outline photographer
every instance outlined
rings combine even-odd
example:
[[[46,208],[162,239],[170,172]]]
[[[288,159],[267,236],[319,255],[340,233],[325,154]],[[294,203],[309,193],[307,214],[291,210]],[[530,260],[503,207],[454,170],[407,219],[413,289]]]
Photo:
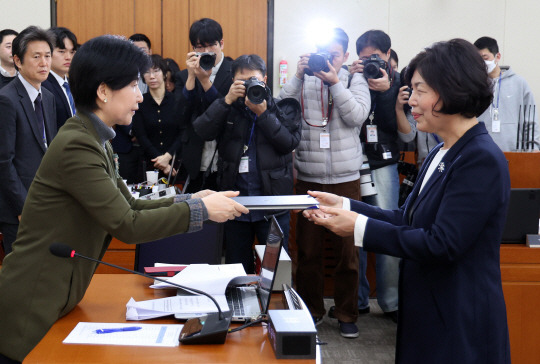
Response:
[[[395,106],[401,81],[399,73],[394,71],[388,64],[391,51],[391,40],[387,34],[379,30],[369,30],[359,37],[356,42],[356,48],[359,59],[353,62],[350,73],[363,73],[369,85],[371,100],[371,108],[369,116],[365,121],[360,135],[372,172],[372,177],[378,192],[377,195],[362,198],[364,202],[386,209],[397,209],[399,196],[399,177],[397,167],[399,156],[398,135]],[[379,305],[386,315],[397,322],[399,258],[377,254],[376,261],[377,297]],[[359,310],[363,313],[369,312],[369,284],[365,276],[367,261],[366,253],[360,247],[360,269]]]
[[[207,109],[213,101],[221,97],[227,93],[232,82],[232,76],[230,70],[232,61],[224,57],[223,50],[224,44],[222,27],[216,21],[208,18],[203,18],[193,23],[190,28],[189,39],[194,51],[187,53],[186,69],[180,72],[176,87],[183,89],[180,101],[183,105],[182,119],[182,161],[190,180],[185,192],[196,192],[204,188],[217,189],[215,180],[217,167],[216,140],[210,140],[204,141],[193,129],[193,121]],[[209,57],[215,56],[213,67],[208,68],[205,62]],[[209,53],[201,66],[201,53]]]
[[[308,190],[320,190],[345,195],[351,198],[360,198],[359,183],[360,175],[359,170],[362,164],[362,151],[359,135],[360,128],[369,114],[370,102],[367,82],[361,74],[355,74],[349,79],[349,72],[341,66],[349,59],[347,50],[349,39],[346,33],[340,28],[331,29],[331,40],[318,46],[317,54],[302,54],[298,63],[296,76],[291,78],[280,92],[280,98],[293,97],[302,103],[302,138],[295,154],[295,167],[297,171],[296,194],[306,194]],[[298,261],[296,275],[296,281],[298,292],[306,303],[316,324],[321,323],[325,312],[323,299],[324,287],[324,273],[323,264],[324,244],[328,241],[332,242],[336,259],[334,300],[336,304],[333,316],[339,320],[340,333],[343,337],[352,338],[358,337],[359,333],[355,323],[358,316],[357,296],[358,278],[358,251],[354,246],[353,239],[339,237],[325,228],[311,224],[302,214],[298,214],[296,234],[296,241],[298,248]],[[327,57],[324,68],[320,68],[320,59]]]
[[[300,121],[300,106],[295,99],[285,99],[275,103],[266,84],[266,65],[258,55],[242,55],[232,63],[233,82],[226,96],[213,102],[207,110],[194,121],[193,125],[196,132],[206,140],[217,139],[219,156],[217,185],[220,190],[235,189],[243,196],[278,195],[293,195],[292,151],[298,146],[301,134]],[[247,273],[254,273],[254,262],[252,250],[255,234],[260,242],[265,241],[270,225],[267,211],[253,211],[248,214],[226,223],[224,234],[226,249],[226,263],[242,263]],[[288,251],[289,210],[273,212],[284,234],[284,247]]]

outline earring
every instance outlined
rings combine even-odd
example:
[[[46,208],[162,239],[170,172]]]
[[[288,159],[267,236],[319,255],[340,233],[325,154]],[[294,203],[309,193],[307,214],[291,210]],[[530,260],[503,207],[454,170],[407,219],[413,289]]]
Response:
[[[107,104],[107,98],[106,98],[103,100],[105,104],[106,102]]]

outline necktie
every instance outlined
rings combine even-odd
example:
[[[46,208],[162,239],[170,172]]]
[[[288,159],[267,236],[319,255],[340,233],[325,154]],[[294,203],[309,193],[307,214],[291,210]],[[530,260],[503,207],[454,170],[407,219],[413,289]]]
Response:
[[[72,114],[73,116],[76,112],[76,110],[73,97],[69,86],[68,82],[64,82],[63,87],[65,88],[68,98],[70,106],[71,106]]]
[[[35,106],[35,110],[36,116],[38,120],[38,126],[39,130],[42,135],[43,141],[45,148],[47,148],[47,140],[45,132],[45,126],[43,113],[42,102],[41,93],[39,93],[34,102]]]

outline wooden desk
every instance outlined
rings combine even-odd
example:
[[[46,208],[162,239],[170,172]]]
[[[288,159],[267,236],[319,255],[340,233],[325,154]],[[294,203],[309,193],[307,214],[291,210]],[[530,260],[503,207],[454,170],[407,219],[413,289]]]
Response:
[[[315,364],[315,360],[276,360],[265,326],[251,327],[228,335],[224,345],[182,345],[172,348],[123,346],[62,344],[62,342],[72,330],[78,322],[125,322],[126,304],[131,296],[137,301],[171,296],[171,290],[155,290],[148,288],[149,280],[141,276],[122,274],[95,274],[83,301],[70,313],[56,322],[48,333],[27,357],[23,363],[173,363],[246,363]],[[160,319],[141,321],[145,323],[180,323],[169,317]],[[271,307],[277,308],[281,303],[281,298],[272,301]]]

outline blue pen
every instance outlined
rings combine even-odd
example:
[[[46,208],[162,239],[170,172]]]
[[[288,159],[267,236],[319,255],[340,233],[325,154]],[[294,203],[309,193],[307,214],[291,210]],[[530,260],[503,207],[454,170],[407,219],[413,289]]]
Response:
[[[136,331],[142,329],[142,327],[125,327],[121,328],[115,328],[103,329],[99,329],[95,331],[98,334],[102,334],[118,332],[131,331]]]

